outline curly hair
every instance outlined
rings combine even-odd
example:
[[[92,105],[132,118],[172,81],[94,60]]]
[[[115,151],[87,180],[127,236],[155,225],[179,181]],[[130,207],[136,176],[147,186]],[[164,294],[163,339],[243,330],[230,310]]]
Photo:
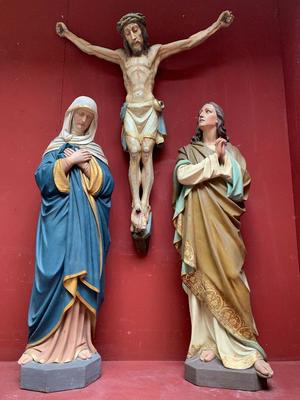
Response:
[[[217,104],[214,102],[210,101],[205,103],[205,104],[209,104],[213,106],[216,112],[217,118],[217,137],[219,137],[224,138],[228,143],[229,141],[229,136],[228,138],[226,127],[225,129],[224,113],[223,109]],[[199,142],[203,140],[203,131],[197,126],[196,130],[196,134],[192,137],[192,143],[194,143]]]

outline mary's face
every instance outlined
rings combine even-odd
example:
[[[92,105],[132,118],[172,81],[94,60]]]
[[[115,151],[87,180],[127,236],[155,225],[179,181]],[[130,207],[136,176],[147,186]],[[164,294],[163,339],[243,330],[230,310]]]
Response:
[[[205,128],[212,127],[216,127],[217,125],[217,116],[215,108],[211,104],[207,103],[200,109],[198,117],[198,126],[202,131],[204,127]]]
[[[84,135],[85,133],[88,129],[91,123],[94,118],[94,116],[93,112],[85,108],[79,108],[74,111],[72,123],[72,129],[71,129],[74,134],[80,136]]]

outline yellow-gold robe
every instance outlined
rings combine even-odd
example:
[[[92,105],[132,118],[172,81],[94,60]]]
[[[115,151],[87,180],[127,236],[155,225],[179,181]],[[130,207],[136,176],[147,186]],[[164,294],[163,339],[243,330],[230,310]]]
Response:
[[[214,148],[200,142],[191,144],[180,149],[174,175],[174,201],[175,211],[174,218],[175,234],[174,243],[182,259],[182,279],[184,288],[189,297],[192,331],[188,357],[199,356],[202,350],[212,349],[227,368],[247,368],[253,365],[258,358],[265,358],[265,353],[256,340],[257,333],[250,305],[249,287],[243,269],[246,252],[240,231],[240,217],[245,212],[244,203],[248,195],[250,180],[245,161],[238,149],[228,143],[226,149],[225,163],[220,166]]]

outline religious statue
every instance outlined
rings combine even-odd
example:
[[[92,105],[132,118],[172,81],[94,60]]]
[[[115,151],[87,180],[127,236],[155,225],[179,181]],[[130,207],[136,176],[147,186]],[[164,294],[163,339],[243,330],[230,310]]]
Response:
[[[119,65],[123,73],[124,83],[127,92],[126,101],[121,110],[121,118],[123,122],[122,139],[123,148],[128,151],[130,156],[129,173],[129,179],[132,197],[131,232],[143,234],[149,224],[151,207],[149,201],[154,178],[152,155],[154,146],[163,143],[166,132],[162,111],[164,106],[162,101],[155,99],[153,92],[155,78],[160,62],[170,56],[197,46],[219,30],[220,28],[227,27],[232,23],[234,17],[230,11],[224,11],[214,23],[206,29],[195,34],[185,39],[162,45],[158,44],[149,46],[145,17],[140,13],[130,13],[123,16],[117,24],[117,29],[123,39],[124,49],[113,50],[93,45],[71,32],[64,23],[58,21],[56,28],[58,35],[67,38],[81,50],[86,53]]]
[[[256,339],[257,332],[250,305],[249,287],[243,268],[246,250],[240,231],[240,217],[245,211],[244,202],[247,198],[250,184],[250,177],[246,169],[246,163],[238,148],[230,144],[224,124],[224,113],[220,106],[210,101],[202,107],[199,112],[197,131],[190,144],[180,148],[174,174],[174,221],[175,231],[174,244],[182,259],[182,279],[184,289],[188,296],[192,330],[188,358],[196,357],[204,362],[211,362],[216,356],[227,368],[244,369],[254,366],[258,375],[267,378],[272,377],[273,372],[269,364],[265,361],[266,355]]]
[[[77,359],[89,359],[96,350],[92,342],[92,335],[95,329],[97,312],[104,297],[104,270],[110,239],[108,227],[113,181],[106,158],[100,146],[93,141],[96,132],[98,116],[96,102],[88,97],[82,96],[75,99],[66,112],[62,129],[58,136],[51,142],[45,151],[41,162],[35,173],[36,182],[41,192],[42,201],[37,229],[35,275],[28,316],[29,334],[27,347],[18,362],[24,364],[34,361],[40,363],[65,363]]]

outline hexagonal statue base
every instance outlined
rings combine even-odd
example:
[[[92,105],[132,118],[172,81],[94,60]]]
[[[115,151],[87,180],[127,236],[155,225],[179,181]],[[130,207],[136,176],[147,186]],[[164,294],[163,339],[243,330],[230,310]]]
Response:
[[[198,358],[194,357],[185,361],[185,373],[184,378],[188,381],[198,386],[241,390],[248,391],[255,391],[262,390],[267,388],[267,379],[259,377],[253,367],[251,368],[241,370],[225,368],[217,358],[216,358],[210,362],[203,362]]]
[[[46,392],[52,392],[83,388],[99,378],[101,375],[101,356],[97,353],[87,360],[83,360],[77,359],[71,362],[65,363],[55,363],[43,364],[32,362],[21,366],[20,375],[20,388],[33,391]]]

